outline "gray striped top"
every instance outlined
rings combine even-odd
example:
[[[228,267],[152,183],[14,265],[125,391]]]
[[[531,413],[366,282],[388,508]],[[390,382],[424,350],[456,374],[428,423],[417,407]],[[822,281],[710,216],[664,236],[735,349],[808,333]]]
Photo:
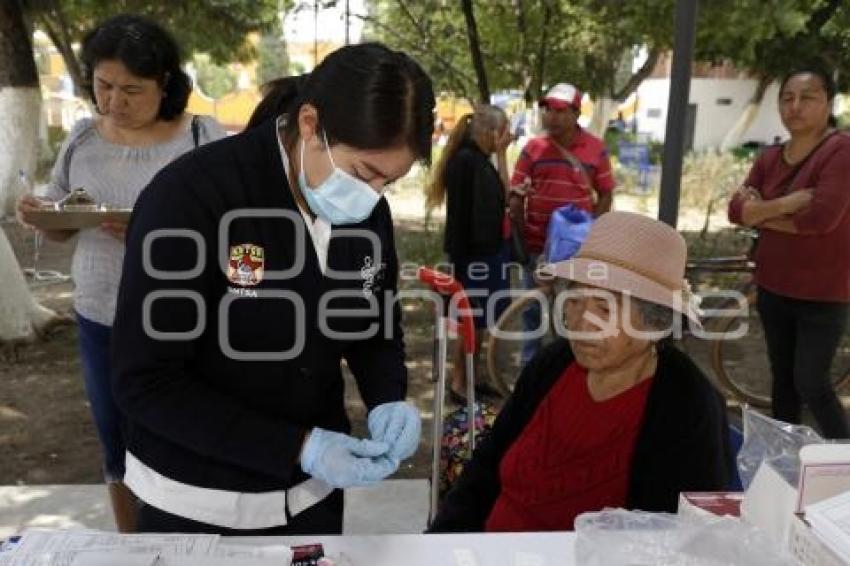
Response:
[[[132,208],[141,191],[161,168],[195,147],[190,125],[185,131],[166,142],[150,146],[134,147],[115,144],[105,140],[96,129],[94,119],[86,118],[77,122],[63,144],[53,169],[46,193],[46,199],[58,200],[76,188],[84,188],[96,202],[118,207]],[[101,324],[112,326],[124,254],[124,244],[97,227],[81,230],[72,261],[72,275],[74,282],[74,307],[81,316]],[[212,117],[198,116],[199,143],[203,144],[223,137],[227,134]]]

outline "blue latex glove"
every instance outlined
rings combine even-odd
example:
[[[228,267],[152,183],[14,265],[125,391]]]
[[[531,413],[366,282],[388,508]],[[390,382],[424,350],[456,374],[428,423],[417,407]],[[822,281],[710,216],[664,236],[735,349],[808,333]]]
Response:
[[[398,467],[398,460],[388,457],[389,446],[385,443],[367,439],[358,439],[348,435],[319,428],[313,428],[303,447],[301,457],[301,467],[304,472],[336,488],[373,485],[395,472]]]
[[[421,419],[418,411],[411,404],[400,401],[381,404],[372,409],[368,416],[368,426],[372,440],[386,443],[389,447],[389,457],[398,461],[406,459],[414,454],[418,446],[421,434]]]

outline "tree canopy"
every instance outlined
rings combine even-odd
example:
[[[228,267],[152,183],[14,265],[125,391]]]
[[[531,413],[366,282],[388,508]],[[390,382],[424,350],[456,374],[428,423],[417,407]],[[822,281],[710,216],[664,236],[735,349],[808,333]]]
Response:
[[[850,66],[850,9],[843,0],[713,0],[707,16],[701,15],[702,23],[696,44],[704,60],[727,59],[756,76],[778,78],[802,64],[818,62],[838,71],[840,77],[848,74]]]
[[[593,96],[622,99],[629,95],[652,70],[660,55],[672,48],[675,0],[477,0],[472,3],[487,82],[491,90],[520,89],[528,101],[537,98],[545,86],[564,80],[576,83]],[[700,61],[717,62],[728,61],[758,77],[777,78],[796,64],[818,57],[839,70],[850,68],[850,8],[841,0],[713,0],[700,3],[694,56]],[[439,0],[376,0],[370,13],[364,17],[369,35],[418,56],[440,89],[454,91],[469,98],[480,91],[467,38],[462,3]],[[643,69],[632,70],[631,66],[636,49],[645,49],[649,56]]]
[[[251,59],[256,56],[255,48],[245,39],[249,32],[267,30],[278,24],[278,10],[291,6],[292,0],[21,0],[32,26],[42,28],[63,56],[69,72],[78,88],[81,84],[80,65],[72,46],[99,22],[119,13],[125,12],[148,16],[170,31],[188,57],[193,53],[207,53],[214,62]]]
[[[472,2],[488,81],[493,90],[520,89],[527,100],[536,99],[547,85],[560,81],[575,82],[593,95],[622,98],[633,88],[628,83],[632,77],[631,63],[633,51],[639,47],[648,47],[654,64],[658,53],[671,47],[673,0],[638,0],[627,2],[612,0],[481,0]],[[413,3],[402,0],[378,0],[371,14],[365,17],[368,32],[374,37],[415,54],[428,69],[439,88],[458,92],[467,96],[478,90],[465,29],[465,21],[461,3],[429,0]]]

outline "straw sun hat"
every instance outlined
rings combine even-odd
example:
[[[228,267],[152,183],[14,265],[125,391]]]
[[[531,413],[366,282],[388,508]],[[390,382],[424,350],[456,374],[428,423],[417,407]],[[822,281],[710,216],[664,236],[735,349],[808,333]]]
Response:
[[[681,235],[673,228],[659,221],[634,213],[614,211],[602,215],[594,222],[585,241],[572,259],[543,266],[540,271],[544,275],[553,276],[608,290],[619,292],[653,303],[667,307],[684,315],[696,325],[700,324],[697,297],[692,294],[684,277],[687,253],[687,246]]]

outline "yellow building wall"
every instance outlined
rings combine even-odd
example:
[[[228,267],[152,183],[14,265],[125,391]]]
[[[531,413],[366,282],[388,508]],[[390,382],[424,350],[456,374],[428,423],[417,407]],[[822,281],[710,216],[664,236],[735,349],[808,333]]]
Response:
[[[229,131],[234,132],[241,131],[247,123],[256,106],[261,100],[260,94],[253,89],[243,89],[226,95],[216,100],[208,97],[197,90],[193,91],[189,100],[187,111],[193,114],[199,114],[212,116]]]
[[[228,130],[241,130],[248,121],[254,109],[261,99],[261,95],[252,89],[250,90],[242,90],[227,94],[216,101],[214,117]]]
[[[469,101],[463,98],[459,98],[452,95],[443,93],[438,96],[436,100],[436,117],[440,120],[447,131],[452,129],[457,121],[465,114],[473,112],[472,106]]]
[[[203,94],[199,90],[195,89],[191,94],[188,102],[187,111],[194,114],[215,116],[215,100]]]

